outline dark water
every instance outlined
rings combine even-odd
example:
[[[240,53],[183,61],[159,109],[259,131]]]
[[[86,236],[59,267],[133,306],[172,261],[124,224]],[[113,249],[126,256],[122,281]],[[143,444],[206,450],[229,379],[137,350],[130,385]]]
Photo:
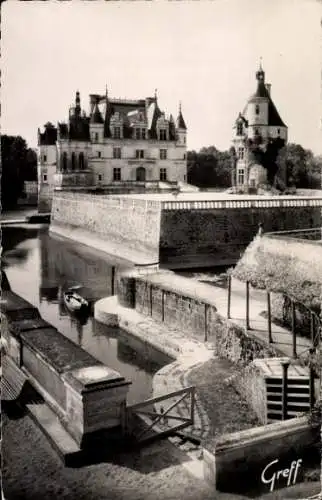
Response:
[[[127,262],[111,258],[82,245],[49,235],[47,226],[34,227],[25,225],[18,227],[3,227],[2,242],[3,248],[2,265],[6,272],[12,290],[39,308],[42,317],[57,328],[63,334],[77,344],[81,346],[98,360],[118,371],[132,382],[128,397],[130,403],[140,401],[151,396],[153,374],[168,361],[163,355],[134,340],[132,336],[116,328],[111,328],[96,322],[92,316],[81,321],[73,316],[65,309],[61,293],[68,287],[76,285],[80,287],[80,293],[92,303],[101,298],[111,295],[113,275],[130,266]]]

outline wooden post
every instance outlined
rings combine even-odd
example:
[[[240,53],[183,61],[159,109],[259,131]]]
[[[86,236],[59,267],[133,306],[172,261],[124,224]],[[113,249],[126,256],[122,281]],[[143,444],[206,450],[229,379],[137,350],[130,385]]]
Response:
[[[272,333],[271,322],[271,300],[270,293],[271,292],[267,291],[267,303],[268,321],[268,335],[269,343],[273,343]]]
[[[287,384],[288,386],[287,379],[287,375],[289,364],[289,360],[285,360],[281,362],[283,370],[282,387],[282,420],[286,420],[287,418]]]
[[[204,315],[204,319],[205,331],[204,341],[207,342],[208,338],[207,331],[208,326],[207,317],[208,305],[209,304],[205,303]]]
[[[248,330],[250,329],[249,318],[249,283],[250,282],[246,281],[246,329]]]
[[[152,318],[153,312],[153,303],[152,296],[153,298],[152,292],[153,294],[153,288],[151,284],[150,289],[150,315]]]
[[[162,322],[164,322],[165,315],[164,312],[164,300],[165,292],[163,288],[162,290]]]
[[[315,326],[314,315],[312,311],[311,310],[310,317],[310,330],[311,336],[312,348],[314,349],[316,347],[315,344]]]
[[[230,319],[231,317],[231,283],[232,279],[230,274],[228,277],[228,294],[227,311],[227,319]]]
[[[115,278],[115,266],[112,266],[111,275],[111,295],[114,296],[115,292],[115,282],[114,284]]]
[[[293,358],[297,358],[296,339],[296,328],[295,321],[296,323],[295,307],[295,303],[292,299],[291,305],[293,306],[291,307],[292,313],[292,336]]]
[[[313,366],[310,366],[309,373],[309,392],[310,408],[311,412],[315,404],[315,392],[314,375],[314,371],[312,367]]]

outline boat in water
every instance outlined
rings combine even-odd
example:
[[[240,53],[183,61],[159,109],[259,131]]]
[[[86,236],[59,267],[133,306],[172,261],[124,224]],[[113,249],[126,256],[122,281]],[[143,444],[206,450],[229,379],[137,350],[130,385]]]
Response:
[[[79,294],[73,289],[68,289],[70,290],[65,291],[63,295],[64,302],[66,307],[72,312],[85,312],[89,311],[89,302]]]

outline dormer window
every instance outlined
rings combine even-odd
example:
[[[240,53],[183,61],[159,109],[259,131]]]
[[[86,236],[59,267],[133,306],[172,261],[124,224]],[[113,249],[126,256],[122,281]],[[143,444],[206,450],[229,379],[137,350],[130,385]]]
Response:
[[[244,159],[244,149],[245,148],[241,147],[239,148],[238,149],[238,158],[240,159]]]
[[[160,139],[161,141],[165,141],[167,139],[166,134],[166,130],[164,129],[160,129]]]
[[[260,113],[260,109],[259,105],[256,105],[255,110],[256,115],[259,115]]]
[[[121,138],[121,132],[120,127],[114,127],[114,138],[119,139]]]
[[[243,134],[243,127],[242,123],[238,123],[237,126],[237,135],[239,136]]]
[[[142,131],[142,139],[146,139],[146,129],[143,128]]]
[[[136,138],[137,140],[141,138],[141,132],[140,128],[136,128]]]

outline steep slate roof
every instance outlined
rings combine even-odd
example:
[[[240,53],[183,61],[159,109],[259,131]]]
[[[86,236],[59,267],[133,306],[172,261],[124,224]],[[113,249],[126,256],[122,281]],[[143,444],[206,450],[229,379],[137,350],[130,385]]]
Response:
[[[248,103],[255,102],[259,99],[263,99],[268,100],[268,126],[275,126],[286,127],[279,114],[272,100],[264,82],[264,79],[258,79],[258,83],[256,92],[252,95],[248,102]]]
[[[105,123],[104,122],[104,121],[101,114],[97,102],[94,107],[93,112],[90,119],[90,123],[101,124]]]
[[[182,113],[180,108],[179,113],[177,120],[177,128],[179,128],[185,130],[187,129]]]

